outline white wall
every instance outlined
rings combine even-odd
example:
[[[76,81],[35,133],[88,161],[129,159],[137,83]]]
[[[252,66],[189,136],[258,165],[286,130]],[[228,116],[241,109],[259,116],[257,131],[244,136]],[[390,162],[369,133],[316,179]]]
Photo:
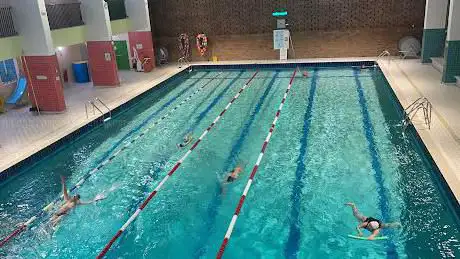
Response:
[[[13,8],[13,16],[15,27],[19,34],[23,36],[22,47],[24,51],[24,55],[28,55],[37,56],[41,55],[46,56],[54,54],[54,50],[45,5],[44,0],[12,0],[11,4]]]
[[[80,0],[45,0],[45,4],[51,4],[49,5],[56,4],[61,4],[76,3],[80,3]]]
[[[447,34],[447,41],[460,41],[460,0],[451,0],[449,14],[450,14],[449,19],[449,26]]]
[[[70,82],[75,82],[75,81],[72,68],[72,63],[75,62],[82,61],[82,55],[81,50],[82,46],[85,47],[85,44],[75,44],[77,45],[73,45],[65,47],[64,47],[60,50],[56,50],[56,55],[58,60],[59,66],[61,73],[63,79],[64,71],[65,70],[67,70],[69,81]]]
[[[109,14],[107,4],[104,0],[82,0],[81,5],[82,17],[87,29],[87,41],[111,41],[112,34]]]
[[[150,19],[149,15],[148,4],[148,0],[125,0],[125,5],[126,11],[131,23],[132,31],[151,31]]]
[[[435,29],[446,28],[447,13],[448,7],[448,0],[426,0],[425,19],[424,29]]]

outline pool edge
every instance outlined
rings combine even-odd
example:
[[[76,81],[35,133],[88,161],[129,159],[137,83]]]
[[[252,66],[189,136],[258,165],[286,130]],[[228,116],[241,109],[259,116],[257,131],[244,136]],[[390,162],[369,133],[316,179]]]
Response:
[[[455,172],[448,164],[447,159],[435,145],[436,141],[427,133],[422,130],[421,128],[410,125],[409,129],[415,138],[416,144],[420,147],[435,170],[435,175],[438,180],[442,188],[441,192],[446,195],[453,207],[453,209],[456,213],[457,220],[460,220],[460,189],[456,188],[460,183],[454,180]],[[381,65],[381,62],[377,61],[377,62],[392,95],[401,111],[404,111],[403,100],[407,102],[405,94],[398,90],[399,86],[394,80],[390,80],[391,76],[389,71]]]

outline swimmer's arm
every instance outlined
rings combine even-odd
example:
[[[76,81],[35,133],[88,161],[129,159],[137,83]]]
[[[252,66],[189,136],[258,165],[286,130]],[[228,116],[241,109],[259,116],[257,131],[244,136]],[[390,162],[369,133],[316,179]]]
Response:
[[[361,228],[364,228],[364,223],[360,223],[362,224],[359,224],[356,228],[357,231],[359,236],[362,236],[363,234],[361,230]]]
[[[372,240],[379,234],[380,230],[381,229],[377,229],[375,230],[374,230],[372,234],[368,237],[368,240]]]
[[[67,190],[65,180],[66,179],[62,176],[61,175],[61,180],[62,188],[64,199],[65,201],[69,201],[70,200]]]
[[[104,195],[97,195],[93,200],[89,201],[85,202],[87,201],[79,201],[79,205],[87,205],[92,204],[98,201],[102,200],[106,198]]]
[[[91,200],[93,201],[79,201],[78,204],[81,205],[89,205],[95,202],[95,200]]]

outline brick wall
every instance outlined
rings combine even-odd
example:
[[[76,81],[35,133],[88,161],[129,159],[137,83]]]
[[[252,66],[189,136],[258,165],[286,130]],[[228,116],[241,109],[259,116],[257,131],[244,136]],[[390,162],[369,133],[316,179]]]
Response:
[[[196,34],[202,32],[212,35],[239,35],[269,33],[276,27],[276,19],[270,15],[275,8],[286,7],[289,13],[288,23],[292,25],[292,30],[296,32],[316,31],[349,30],[364,28],[381,28],[410,27],[414,25],[419,29],[423,28],[425,4],[425,0],[298,0],[284,1],[262,0],[149,0],[152,27],[156,37],[175,37],[182,33]]]
[[[409,35],[413,35],[420,39],[422,32],[419,30],[414,30],[407,28],[394,28],[390,29],[358,29],[342,31],[324,31],[294,32],[292,36],[295,50],[296,58],[348,57],[355,57],[376,56],[386,49],[393,53],[397,53],[397,48],[398,40],[404,36]],[[195,39],[191,36],[192,60],[196,61],[207,60],[211,60],[212,55],[217,56],[219,60],[245,60],[278,59],[279,55],[277,51],[273,50],[273,41],[271,32],[263,34],[238,35],[218,36],[209,36],[209,45],[208,52],[204,57],[200,57],[195,46]],[[157,39],[156,45],[160,47],[166,46],[170,54],[170,60],[175,61],[179,58],[178,49],[178,41],[176,37],[162,37]],[[289,57],[293,58],[293,53],[291,49]]]
[[[26,76],[29,82],[32,81],[32,83],[28,83],[28,92],[29,98],[34,107],[39,107],[40,111],[49,112],[61,112],[65,110],[65,104],[63,88],[56,56],[27,56],[23,58],[24,71],[28,72]]]
[[[144,32],[128,32],[129,42],[130,46],[129,47],[132,54],[133,52],[133,47],[137,50],[139,58],[143,61],[143,58],[151,58],[150,62],[144,65],[145,72],[150,72],[155,66],[155,56],[153,42],[152,38],[152,34],[149,30]]]
[[[120,84],[118,74],[118,70],[116,61],[116,57],[113,46],[111,41],[92,41],[88,42],[87,41],[88,59],[90,70],[90,75],[92,79],[94,86],[117,86]],[[106,54],[107,54],[110,60],[106,60]]]

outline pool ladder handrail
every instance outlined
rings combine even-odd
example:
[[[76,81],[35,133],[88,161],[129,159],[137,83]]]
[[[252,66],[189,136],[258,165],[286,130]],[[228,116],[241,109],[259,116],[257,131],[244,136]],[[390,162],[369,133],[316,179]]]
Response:
[[[412,121],[415,116],[418,112],[419,110],[423,110],[424,116],[424,120],[429,129],[431,128],[432,116],[432,108],[433,108],[431,103],[428,99],[424,97],[420,97],[406,108],[405,107],[404,113],[403,126],[403,130],[404,132],[409,125],[413,125]]]
[[[388,63],[390,63],[391,59],[391,53],[387,50],[383,50],[385,51],[382,51],[377,57],[375,62],[377,66],[378,65],[377,62],[381,59],[385,57],[388,57]]]
[[[92,107],[93,112],[93,116],[95,114],[95,110],[98,110],[103,116],[103,121],[105,122],[109,121],[112,117],[112,111],[101,99],[96,97],[97,98],[92,99],[85,103],[85,108],[87,120],[89,118],[88,107]],[[97,103],[101,104],[106,110],[107,108],[108,117],[105,117],[105,114],[100,107],[98,107]]]
[[[182,57],[178,59],[179,67],[180,68],[182,68],[182,66],[189,66],[188,69],[189,74],[191,71],[192,73],[192,68],[191,64],[185,56],[183,57]]]

